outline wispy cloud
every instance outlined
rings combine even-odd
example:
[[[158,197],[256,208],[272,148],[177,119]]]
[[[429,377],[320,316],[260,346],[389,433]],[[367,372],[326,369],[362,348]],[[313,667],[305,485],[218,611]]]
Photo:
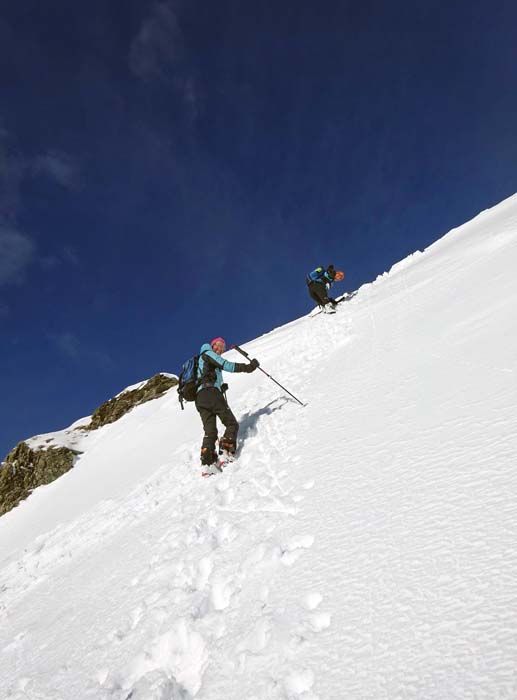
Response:
[[[39,258],[39,263],[42,268],[46,270],[51,270],[57,267],[61,263],[58,257],[54,255],[47,255]]]
[[[197,89],[177,11],[171,1],[155,2],[152,8],[150,14],[143,22],[138,34],[131,44],[129,55],[129,66],[135,76],[146,82],[159,81],[169,84],[179,93],[190,117],[195,118],[198,109]]]
[[[74,265],[78,265],[80,261],[79,257],[75,249],[70,246],[66,246],[63,250],[61,254],[62,259],[65,263]]]
[[[55,181],[64,188],[71,190],[77,190],[80,185],[80,170],[77,161],[71,156],[63,152],[57,151],[50,151],[45,154],[36,157],[32,163],[32,173],[36,175],[44,174]]]
[[[69,332],[63,332],[58,334],[52,334],[50,337],[53,342],[60,353],[69,358],[74,360],[79,359],[81,352],[81,345],[79,339],[73,334]]]
[[[14,222],[22,205],[21,196],[21,187],[24,180],[37,176],[43,176],[51,179],[67,190],[74,191],[80,188],[81,182],[81,174],[78,160],[66,152],[50,149],[44,153],[32,158],[23,155],[17,145],[16,140],[1,124],[0,119],[0,220]]]
[[[25,170],[25,161],[11,146],[8,132],[0,126],[0,220],[14,222],[20,205],[20,189]]]
[[[52,270],[63,264],[68,266],[72,265],[75,266],[79,265],[80,261],[79,257],[74,248],[70,246],[65,246],[63,249],[57,252],[40,257],[38,261],[40,266],[44,269],[48,270]]]
[[[0,285],[12,283],[18,283],[23,281],[25,272],[27,268],[34,259],[36,247],[31,238],[13,228],[6,226],[0,225]]]
[[[136,38],[131,45],[129,59],[130,68],[136,76],[143,80],[168,79],[170,70],[182,64],[185,59],[185,51],[183,37],[175,10],[170,2],[158,2],[153,5],[150,15],[145,19]]]
[[[64,247],[61,251],[42,255],[36,261],[36,246],[32,238],[20,229],[18,223],[18,215],[22,207],[21,193],[23,181],[28,178],[41,175],[50,178],[68,190],[76,190],[80,185],[80,170],[76,159],[62,151],[50,150],[44,154],[32,159],[22,156],[16,144],[16,140],[2,125],[0,119],[0,285],[20,283],[24,281],[24,274],[27,268],[33,261],[38,263],[42,268],[50,270],[61,264],[78,264],[79,260],[76,251],[70,246]]]
[[[108,370],[113,367],[113,362],[110,356],[102,350],[90,347],[82,341],[75,333],[68,331],[64,331],[59,333],[49,334],[48,337],[60,355],[73,362],[94,365],[103,369]]]

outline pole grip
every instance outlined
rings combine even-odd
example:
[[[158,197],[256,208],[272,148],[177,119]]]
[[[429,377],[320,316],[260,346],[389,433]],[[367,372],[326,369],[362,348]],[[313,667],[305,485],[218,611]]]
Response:
[[[249,359],[249,354],[247,353],[243,350],[237,345],[232,343],[231,348],[236,350],[241,354],[248,359]]]

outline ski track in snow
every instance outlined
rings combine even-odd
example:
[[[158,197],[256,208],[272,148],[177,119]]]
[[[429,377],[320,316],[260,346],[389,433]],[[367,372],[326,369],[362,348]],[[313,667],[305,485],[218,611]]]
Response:
[[[183,417],[169,395],[136,410],[111,430],[128,458],[139,443],[125,445],[124,430],[142,436],[141,452],[149,462],[149,476],[132,488],[55,524],[6,557],[0,575],[0,696],[14,700],[415,700],[514,700],[517,696],[517,495],[515,419],[517,327],[513,312],[516,300],[517,200],[513,198],[436,243],[426,254],[415,253],[330,315],[303,318],[253,341],[249,350],[307,406],[300,407],[260,373],[232,379],[231,405],[241,424],[238,459],[220,475],[202,480],[198,463],[199,441],[184,440],[184,422],[190,420],[201,438],[199,417]],[[153,435],[146,441],[146,428],[160,421],[178,422],[175,447],[169,460],[153,457]],[[9,521],[29,513],[31,499]],[[72,488],[73,472],[59,488]]]

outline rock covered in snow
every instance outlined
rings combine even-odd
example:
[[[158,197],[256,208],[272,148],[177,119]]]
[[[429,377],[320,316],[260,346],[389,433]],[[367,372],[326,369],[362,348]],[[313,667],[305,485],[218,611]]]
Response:
[[[135,389],[131,388],[126,390],[102,404],[99,408],[94,411],[91,422],[87,429],[94,430],[102,426],[116,421],[136,406],[159,397],[163,395],[166,391],[178,383],[178,378],[174,375],[164,373],[160,373],[155,375],[147,381],[138,385]]]
[[[148,380],[128,388],[96,409],[90,418],[78,420],[67,429],[34,437],[21,442],[7,455],[0,470],[0,516],[14,508],[36,488],[52,482],[72,468],[77,457],[82,454],[89,432],[118,420],[136,406],[160,397],[169,389],[178,383],[177,376],[160,372]]]

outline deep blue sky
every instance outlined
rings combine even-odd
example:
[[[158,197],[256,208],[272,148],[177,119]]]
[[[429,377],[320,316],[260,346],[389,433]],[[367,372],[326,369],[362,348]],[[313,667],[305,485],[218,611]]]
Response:
[[[395,262],[517,191],[517,6],[515,2],[414,2],[303,0],[218,1],[70,0],[4,2],[0,4],[0,357],[1,378],[0,458],[23,437],[64,427],[128,385],[162,370],[174,372],[206,340],[221,334],[230,342],[245,342],[312,309],[303,281],[307,270],[332,263],[346,272],[343,292],[372,280]]]

